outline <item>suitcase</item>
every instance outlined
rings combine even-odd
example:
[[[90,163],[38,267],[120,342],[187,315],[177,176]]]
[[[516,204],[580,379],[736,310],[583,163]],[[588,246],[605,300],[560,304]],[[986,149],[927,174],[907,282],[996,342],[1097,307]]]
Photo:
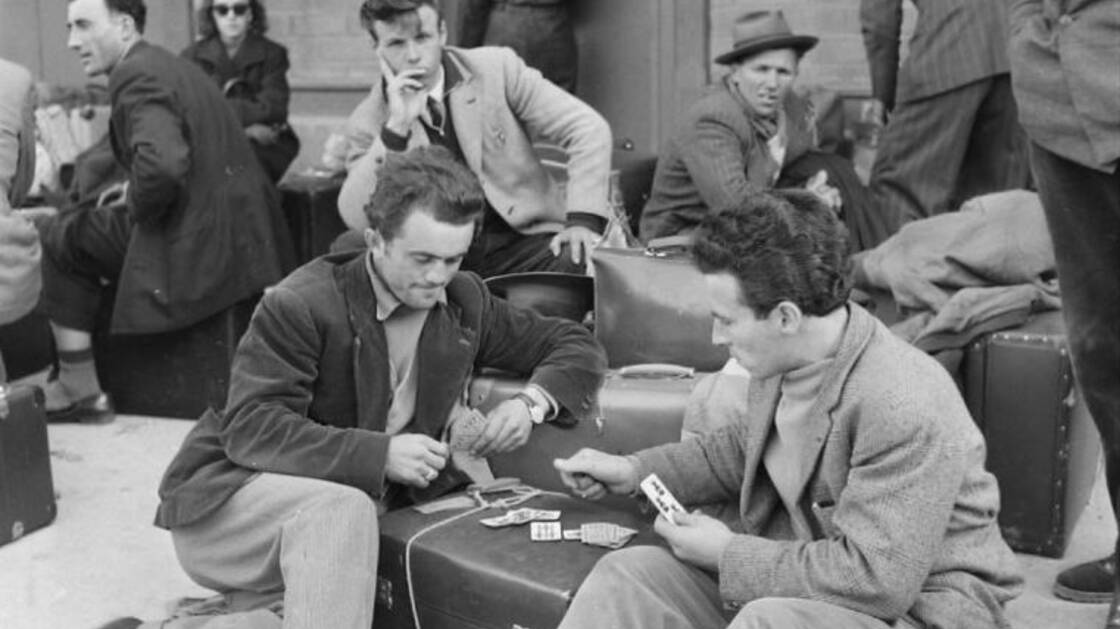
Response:
[[[29,314],[15,321],[0,326],[0,356],[6,368],[7,380],[15,380],[45,370],[53,365],[55,357],[53,339],[47,317],[35,310]]]
[[[593,255],[595,282],[595,334],[607,353],[609,366],[613,368],[642,363],[668,363],[692,367],[701,371],[717,371],[729,360],[728,348],[712,344],[712,319],[702,275],[687,255],[678,255],[656,250],[599,248]]]
[[[423,514],[410,507],[389,512],[379,518],[380,540],[378,578],[374,626],[378,629],[547,629],[557,627],[574,593],[597,561],[610,550],[576,541],[535,542],[530,540],[529,525],[492,529],[480,524],[479,520],[506,512],[499,508],[473,508]],[[639,530],[639,534],[626,545],[655,544],[659,538],[652,531],[653,515],[613,510],[598,503],[547,492],[513,507],[561,510],[562,529],[574,529],[587,522],[609,522]]]
[[[1001,494],[1000,525],[1006,540],[1014,550],[1053,557],[1062,557],[1077,521],[1087,503],[1095,480],[1100,450],[1096,429],[1075,385],[1060,311],[1038,314],[1021,327],[984,336],[968,347],[963,366],[966,401],[987,442],[987,468],[998,478]]]
[[[348,229],[339,215],[337,201],[343,180],[342,176],[329,177],[301,174],[290,174],[279,184],[282,200],[282,209],[291,233],[297,256],[297,264],[301,265],[316,257],[327,253],[333,240]]]
[[[225,404],[233,355],[259,298],[254,296],[187,328],[164,333],[136,335],[109,335],[107,331],[112,298],[102,300],[110,306],[102,309],[102,319],[94,336],[95,359],[102,388],[111,395],[118,413],[189,419],[196,419],[209,407],[222,408]]]
[[[592,417],[574,424],[565,424],[562,419],[535,427],[527,444],[512,452],[493,456],[488,460],[495,477],[515,477],[532,486],[552,491],[565,491],[558,474],[551,465],[552,459],[569,457],[584,446],[615,454],[626,454],[645,448],[680,440],[684,413],[690,394],[698,378],[690,370],[671,366],[640,365],[612,372],[608,375],[600,392]],[[525,379],[495,374],[482,374],[474,378],[469,386],[469,404],[485,413],[524,388]],[[608,496],[605,503],[622,508],[635,505],[633,501]]]
[[[0,545],[9,543],[52,522],[57,513],[52,477],[43,394],[39,387],[22,385],[9,386],[0,384]]]

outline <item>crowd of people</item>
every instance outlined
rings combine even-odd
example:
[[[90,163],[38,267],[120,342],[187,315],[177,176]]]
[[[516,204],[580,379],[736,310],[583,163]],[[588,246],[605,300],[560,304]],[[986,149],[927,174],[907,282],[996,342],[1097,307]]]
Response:
[[[482,457],[518,449],[541,422],[588,418],[608,365],[604,351],[584,325],[515,307],[492,295],[482,279],[516,272],[586,273],[595,248],[617,218],[608,204],[612,138],[607,120],[575,95],[576,56],[569,2],[537,0],[467,3],[460,46],[448,46],[448,23],[435,0],[363,0],[354,8],[379,67],[378,78],[346,123],[346,171],[337,209],[348,228],[330,253],[297,268],[276,185],[301,148],[289,122],[288,51],[269,38],[262,0],[204,0],[199,10],[200,39],[178,56],[144,40],[144,0],[67,0],[68,44],[89,76],[108,76],[112,131],[100,151],[115,162],[113,190],[33,225],[19,214],[33,167],[33,81],[25,69],[0,59],[0,324],[37,309],[49,319],[58,361],[44,391],[51,421],[98,421],[113,417],[112,401],[100,387],[91,344],[102,300],[112,299],[112,333],[152,333],[182,329],[248,298],[260,300],[234,358],[226,404],[200,417],[163,476],[156,524],[168,530],[183,571],[225,601],[221,617],[115,621],[105,627],[370,627],[374,620],[381,513],[442,495],[470,481],[448,452],[447,429],[470,411],[462,394],[473,372],[488,366],[525,375],[524,388],[492,410],[469,450]],[[639,479],[654,471],[685,505],[727,503],[732,517],[720,520],[697,510],[653,523],[664,544],[607,553],[577,592],[560,627],[730,627],[1007,628],[1004,605],[1022,590],[1022,575],[997,523],[1000,490],[984,466],[986,445],[949,374],[935,360],[897,336],[852,299],[852,253],[876,247],[909,222],[953,211],[974,195],[1037,185],[1056,253],[1074,369],[1104,445],[1109,497],[1120,501],[1120,80],[1120,14],[1113,0],[915,0],[918,18],[905,62],[899,63],[901,0],[860,1],[875,107],[886,128],[867,187],[844,157],[820,150],[814,107],[793,89],[801,61],[820,41],[795,32],[778,10],[750,10],[731,24],[731,48],[714,59],[729,70],[686,114],[660,154],[640,223],[642,240],[687,235],[714,322],[712,337],[750,377],[745,418],[699,437],[622,456],[585,449],[552,465],[572,494],[588,499],[635,493]],[[1106,627],[1120,628],[1116,552],[1060,574],[1054,591],[1070,599],[1112,601]],[[565,150],[566,181],[556,182],[533,145],[542,139]]]

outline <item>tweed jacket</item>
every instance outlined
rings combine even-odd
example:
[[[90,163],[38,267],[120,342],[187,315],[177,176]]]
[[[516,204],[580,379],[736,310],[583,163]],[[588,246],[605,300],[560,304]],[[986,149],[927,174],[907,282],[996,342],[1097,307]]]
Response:
[[[699,504],[738,499],[741,529],[719,560],[721,597],[734,605],[769,596],[798,597],[836,604],[892,622],[903,615],[930,629],[975,629],[1008,626],[1001,605],[1019,592],[1022,583],[1015,559],[996,526],[1000,499],[995,478],[984,469],[985,444],[948,373],[930,357],[902,341],[858,305],[849,304],[850,319],[813,411],[815,425],[800,456],[803,468],[812,469],[800,502],[814,532],[813,541],[793,541],[785,509],[761,462],[780,395],[780,377],[751,381],[745,419],[695,439],[637,453],[639,478],[654,471],[683,503]]]
[[[32,113],[33,79],[28,69],[0,58],[0,210],[6,207],[20,207],[34,174],[34,141],[35,129]]]
[[[448,99],[450,116],[467,165],[479,177],[488,202],[510,226],[525,234],[559,230],[573,214],[592,214],[609,221],[608,194],[612,141],[609,125],[594,109],[543,78],[508,48],[486,47],[467,50],[447,46],[444,64],[453,64],[462,81],[455,87],[449,87]],[[339,208],[344,221],[351,229],[364,229],[366,222],[362,209],[376,185],[377,173],[387,151],[380,134],[388,115],[382,80],[378,78],[367,98],[352,113],[347,123],[348,155],[348,175],[339,196]],[[550,178],[532,146],[539,140],[565,148],[567,155],[567,181],[563,195]],[[408,148],[426,145],[429,139],[418,119],[409,133]]]
[[[663,149],[657,163],[649,199],[644,207],[640,223],[640,235],[643,240],[676,234],[694,229],[710,211],[717,211],[737,204],[750,193],[771,188],[782,168],[817,146],[815,115],[809,100],[790,91],[783,105],[788,141],[784,162],[779,165],[771,155],[767,142],[751,124],[749,106],[738,92],[726,80],[715,86],[688,110],[684,123]]]
[[[899,65],[903,0],[860,0],[860,20],[870,70],[873,96],[892,109],[895,103],[909,102],[933,96],[978,80],[1009,72],[1006,49],[1007,13],[1002,0],[911,0],[919,12],[906,59]]]
[[[135,224],[119,279],[111,326],[114,333],[155,333],[184,327],[216,313],[278,281],[295,264],[290,233],[280,213],[279,195],[259,167],[240,125],[217,87],[195,64],[179,58],[164,49],[141,41],[134,45],[112,71],[108,81],[111,101],[110,137],[114,156],[128,174],[128,211]]]
[[[1114,0],[1008,0],[1010,5],[1012,84],[1022,124],[1032,140],[1053,153],[1087,167],[1113,173],[1120,163],[1120,8]]]
[[[248,33],[233,59],[229,58],[219,37],[215,36],[195,43],[183,51],[180,55],[200,65],[225,93],[243,126],[259,123],[267,125],[287,123],[290,91],[287,79],[289,64],[287,49],[283,46],[255,33]]]
[[[362,251],[319,258],[298,269],[264,295],[237,350],[232,366],[229,396],[223,412],[207,411],[189,434],[162,479],[156,524],[170,528],[190,524],[213,512],[254,473],[260,471],[311,477],[353,486],[380,500],[403,488],[386,480],[385,469],[390,436],[384,432],[393,392],[384,326],[375,318],[377,304]],[[517,309],[492,296],[477,276],[460,272],[447,287],[447,301],[431,310],[421,333],[416,355],[418,375],[415,415],[404,431],[426,434],[438,440],[452,407],[464,394],[468,379],[476,368],[486,366],[523,374],[549,392],[563,408],[580,418],[589,412],[607,363],[602,349],[585,328],[567,321]],[[449,465],[432,484],[447,490],[456,477]]]

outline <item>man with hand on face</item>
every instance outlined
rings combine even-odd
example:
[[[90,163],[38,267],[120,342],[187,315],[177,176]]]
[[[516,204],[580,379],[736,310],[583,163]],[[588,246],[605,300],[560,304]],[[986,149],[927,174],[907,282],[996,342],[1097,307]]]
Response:
[[[378,559],[378,513],[452,490],[467,480],[449,461],[448,445],[440,439],[449,421],[466,413],[465,386],[475,369],[487,366],[530,376],[524,391],[495,408],[471,449],[480,456],[513,450],[525,443],[534,424],[553,419],[563,409],[577,417],[587,414],[605,368],[605,355],[587,330],[578,324],[517,309],[490,294],[476,274],[458,272],[483,209],[482,191],[475,176],[442,148],[428,147],[387,157],[375,191],[366,206],[365,248],[312,260],[265,294],[236,353],[226,409],[204,413],[187,437],[162,479],[156,524],[169,529],[183,569],[199,584],[222,593],[228,601],[283,598],[283,628],[369,629],[373,615]]]
[[[468,50],[445,46],[447,28],[433,0],[364,0],[360,13],[363,26],[370,32],[382,75],[348,120],[348,175],[339,196],[340,215],[353,231],[367,227],[360,209],[376,183],[386,155],[430,144],[445,146],[480,178],[487,202],[484,218],[462,267],[486,277],[524,271],[585,272],[587,255],[605,231],[610,215],[608,205],[611,135],[606,121],[587,105],[542,77],[507,48],[487,47]],[[567,150],[567,181],[563,192],[549,176],[531,144],[540,139]]]
[[[738,207],[706,217],[697,232],[693,253],[704,278],[714,320],[713,343],[723,344],[751,376],[746,417],[694,439],[618,457],[586,448],[555,464],[568,488],[587,498],[636,492],[641,479],[654,472],[683,505],[731,502],[739,506],[737,520],[730,525],[697,511],[655,520],[655,529],[669,545],[631,547],[603,557],[574,597],[560,629],[611,627],[615,629],[702,628],[981,628],[1008,627],[1002,606],[1022,588],[1016,563],[997,526],[999,496],[995,478],[984,469],[985,443],[948,373],[935,360],[901,340],[849,298],[847,239],[835,216],[811,192],[785,191],[752,195]]]

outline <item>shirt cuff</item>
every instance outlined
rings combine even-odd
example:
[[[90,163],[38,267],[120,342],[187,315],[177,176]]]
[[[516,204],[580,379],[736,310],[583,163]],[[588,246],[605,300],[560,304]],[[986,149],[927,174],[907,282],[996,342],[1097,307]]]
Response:
[[[569,212],[566,216],[566,227],[581,226],[592,230],[597,234],[602,235],[607,227],[607,219],[597,214],[585,212]]]
[[[559,411],[559,406],[554,397],[539,385],[533,384],[529,384],[521,391],[533,400],[539,405],[547,409],[544,418],[545,421],[550,421],[558,415]]]
[[[407,150],[410,134],[402,136],[389,129],[387,126],[383,126],[381,130],[380,137],[383,144],[388,150],[396,152],[402,152]]]

